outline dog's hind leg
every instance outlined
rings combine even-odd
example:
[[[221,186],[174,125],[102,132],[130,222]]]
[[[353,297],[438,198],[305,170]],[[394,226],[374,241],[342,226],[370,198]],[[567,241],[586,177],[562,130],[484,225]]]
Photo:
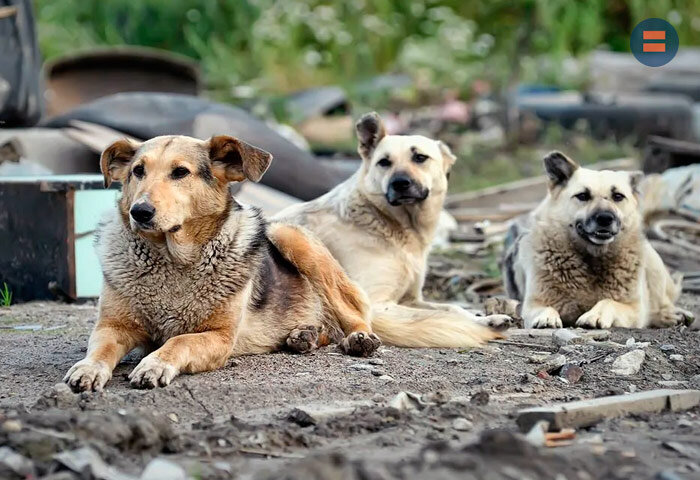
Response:
[[[341,348],[350,355],[370,356],[382,343],[372,331],[369,319],[369,301],[365,292],[350,279],[337,261],[323,244],[310,233],[300,227],[277,223],[268,228],[268,236],[270,240],[285,258],[289,261],[309,280],[323,300],[324,307],[333,321],[342,329],[346,337],[340,343]]]
[[[322,346],[326,346],[330,343],[330,339],[328,335],[324,330],[323,327],[318,327],[314,325],[301,325],[294,329],[289,335],[286,340],[287,348],[293,352],[302,354],[310,352]]]

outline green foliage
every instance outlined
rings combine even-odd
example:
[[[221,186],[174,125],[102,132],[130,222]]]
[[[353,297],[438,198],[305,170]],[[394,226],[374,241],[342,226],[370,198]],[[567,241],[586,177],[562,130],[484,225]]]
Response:
[[[488,79],[497,87],[509,85],[518,76],[528,81],[543,81],[574,87],[583,80],[575,69],[567,68],[571,58],[603,44],[614,50],[628,50],[628,34],[639,20],[652,16],[669,19],[677,27],[682,45],[700,44],[700,0],[482,0],[471,2],[460,0],[169,0],[101,0],[97,2],[80,0],[35,0],[42,52],[48,58],[90,46],[124,44],[151,46],[180,53],[201,61],[214,94],[223,100],[239,95],[231,86],[246,84],[258,91],[279,93],[313,85],[332,84],[348,85],[378,73],[401,71],[411,74],[423,85],[455,88],[467,92],[475,78]]]
[[[0,307],[8,307],[11,305],[12,299],[13,294],[6,282],[3,283],[3,288],[0,288]]]

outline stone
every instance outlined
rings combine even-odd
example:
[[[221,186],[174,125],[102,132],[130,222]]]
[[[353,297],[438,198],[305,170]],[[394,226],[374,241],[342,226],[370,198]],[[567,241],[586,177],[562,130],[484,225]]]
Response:
[[[2,425],[2,431],[9,433],[14,433],[22,431],[22,422],[18,420],[14,419],[10,419],[5,421]]]
[[[419,395],[411,392],[401,391],[391,399],[388,405],[389,406],[401,411],[412,410],[421,410],[427,405]]]
[[[67,384],[62,382],[54,385],[48,391],[44,392],[36,403],[37,407],[44,409],[56,407],[56,408],[65,409],[78,405],[80,399],[80,395],[73,392]]]
[[[636,349],[619,356],[612,364],[612,373],[619,375],[628,376],[638,374],[645,359],[645,354],[644,350]]]
[[[360,371],[365,370],[372,370],[373,366],[369,364],[357,363],[353,364],[351,364],[350,367],[351,369]]]
[[[371,365],[373,365],[380,366],[385,364],[384,360],[377,358],[372,358],[367,362]]]
[[[187,480],[187,475],[184,469],[175,463],[161,458],[155,458],[146,466],[140,478],[143,480]]]
[[[395,381],[393,377],[389,375],[383,375],[377,378],[379,378],[379,379],[387,382],[391,382]]]
[[[0,448],[0,478],[14,478],[18,476],[22,478],[35,478],[34,465],[32,461],[8,447],[4,446]]]
[[[659,347],[661,351],[667,353],[674,352],[675,350],[675,346],[671,344],[664,344]]]
[[[579,366],[575,364],[565,364],[561,369],[559,376],[567,380],[569,384],[574,384],[579,382],[584,373],[583,369]]]
[[[470,399],[470,403],[474,405],[480,406],[484,406],[488,404],[490,399],[489,392],[481,391],[472,395]]]
[[[683,362],[684,360],[684,359],[683,355],[677,354],[673,354],[669,356],[669,358],[670,360],[676,362]]]
[[[467,431],[472,430],[473,426],[473,423],[465,418],[461,417],[454,419],[452,423],[452,427],[454,430],[461,431]]]

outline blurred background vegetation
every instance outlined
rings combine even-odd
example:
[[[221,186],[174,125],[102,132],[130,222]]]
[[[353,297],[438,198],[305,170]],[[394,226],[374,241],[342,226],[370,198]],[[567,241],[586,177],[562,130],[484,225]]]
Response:
[[[581,58],[594,48],[629,51],[629,34],[638,21],[651,17],[667,18],[678,31],[681,45],[700,45],[700,0],[351,0],[339,1],[303,0],[35,0],[41,50],[46,59],[89,47],[124,44],[157,47],[199,60],[205,75],[207,94],[215,100],[244,104],[252,99],[266,99],[265,114],[290,122],[289,112],[275,106],[275,101],[289,92],[312,86],[341,85],[349,94],[356,112],[384,108],[390,100],[386,95],[363,96],[361,83],[383,73],[401,73],[411,76],[415,88],[392,92],[393,104],[417,106],[443,101],[447,95],[467,101],[477,96],[501,97],[518,83],[543,84],[575,89],[586,88],[586,70]],[[540,158],[531,151],[476,146],[464,141],[456,153],[478,159],[461,164],[463,175],[456,175],[457,191],[537,173]],[[577,140],[565,139],[584,161],[625,155],[631,151],[628,145],[613,143],[594,145],[583,135]],[[547,149],[557,145],[564,135],[554,130],[547,135]],[[514,166],[513,156],[528,158]]]
[[[523,82],[543,82],[563,86],[577,86],[582,80],[580,73],[570,67],[568,60],[601,45],[616,51],[628,51],[629,33],[640,20],[653,16],[668,19],[678,31],[681,44],[700,44],[700,0],[358,0],[336,1],[304,0],[36,0],[41,50],[47,59],[78,49],[97,46],[126,44],[156,47],[201,60],[211,90],[222,96],[230,94],[232,86],[247,85],[258,91],[278,93],[316,85],[353,84],[379,73],[402,72],[412,75],[417,81],[468,91],[476,79],[486,79],[497,88],[514,79],[515,73]]]

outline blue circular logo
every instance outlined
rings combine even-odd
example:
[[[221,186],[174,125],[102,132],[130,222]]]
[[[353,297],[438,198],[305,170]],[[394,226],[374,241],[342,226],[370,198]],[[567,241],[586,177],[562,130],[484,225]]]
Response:
[[[677,33],[673,26],[665,20],[657,18],[650,18],[640,22],[633,30],[630,39],[630,49],[638,61],[645,65],[652,67],[657,67],[662,66],[670,62],[675,56],[679,47],[679,38]]]

